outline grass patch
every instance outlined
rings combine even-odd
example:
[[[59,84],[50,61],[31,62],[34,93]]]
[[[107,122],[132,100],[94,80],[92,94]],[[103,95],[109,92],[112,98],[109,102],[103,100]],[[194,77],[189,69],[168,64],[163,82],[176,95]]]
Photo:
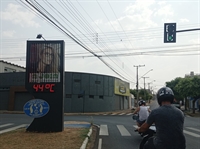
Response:
[[[86,138],[89,131],[89,129],[88,128],[84,128],[86,129],[82,129],[80,132],[82,138],[83,137],[84,140],[85,138],[85,136]]]
[[[87,128],[64,128],[64,131],[60,132],[44,133],[30,132],[26,132],[26,131],[26,128],[18,129],[17,130],[6,133],[0,135],[0,148],[3,149],[80,149],[81,146],[83,142],[89,131],[89,129]]]

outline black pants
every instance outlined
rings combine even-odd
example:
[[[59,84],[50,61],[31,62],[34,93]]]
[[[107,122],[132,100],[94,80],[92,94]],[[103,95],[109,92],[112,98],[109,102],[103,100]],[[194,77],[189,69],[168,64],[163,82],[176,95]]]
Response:
[[[156,149],[154,144],[153,141],[154,137],[150,137],[147,141],[144,146],[144,149]]]

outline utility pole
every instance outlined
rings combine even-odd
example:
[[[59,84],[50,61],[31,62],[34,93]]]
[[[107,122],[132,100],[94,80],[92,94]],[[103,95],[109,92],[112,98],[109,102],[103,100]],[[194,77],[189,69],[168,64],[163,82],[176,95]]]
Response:
[[[150,83],[148,83],[148,88],[150,91]]]
[[[150,77],[143,77],[144,81],[144,89],[145,101],[146,99],[146,94],[145,83],[145,79]]]
[[[144,91],[145,89],[145,79],[150,77],[143,77],[144,81]]]
[[[157,80],[153,80],[153,81],[148,83],[148,88],[150,91],[150,84],[156,81]]]
[[[136,74],[137,72],[136,77],[137,83],[136,84],[137,96],[136,103],[138,104],[139,95],[139,91],[138,90],[139,84],[138,79],[139,81],[138,76],[138,67],[144,67],[146,65],[139,65],[135,66],[134,64],[134,67],[136,67]]]

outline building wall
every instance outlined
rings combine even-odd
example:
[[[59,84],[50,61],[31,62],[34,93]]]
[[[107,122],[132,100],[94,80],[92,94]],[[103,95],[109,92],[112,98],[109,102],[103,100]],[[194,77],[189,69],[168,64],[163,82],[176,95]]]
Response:
[[[200,74],[196,73],[195,74],[192,70],[190,73],[191,74],[185,74],[185,77],[190,77],[199,76],[200,78]]]
[[[11,63],[0,60],[0,73],[2,73],[6,72],[4,73],[9,72],[25,72],[25,70],[26,72],[25,67],[22,67]]]
[[[107,111],[114,110],[114,104],[112,103],[116,102],[113,100],[114,96],[114,77],[95,74],[81,73],[65,73],[65,95],[64,104],[65,108],[64,109],[65,112],[90,112]]]
[[[0,110],[7,110],[8,109],[9,95],[9,90],[4,89],[0,89]]]
[[[96,74],[83,73],[71,72],[65,72],[65,80],[64,85],[65,83],[64,104],[64,113],[75,112],[100,112],[120,110],[124,109],[128,109],[129,105],[128,104],[128,96],[118,95],[114,94],[114,83],[115,77]],[[33,98],[32,95],[27,92],[24,87],[25,85],[25,72],[19,72],[17,73],[0,73],[0,98],[1,96],[0,102],[4,104],[0,104],[0,110],[9,110],[9,106],[11,110],[23,111],[23,105],[29,100]],[[14,98],[14,105],[12,105],[11,99]]]

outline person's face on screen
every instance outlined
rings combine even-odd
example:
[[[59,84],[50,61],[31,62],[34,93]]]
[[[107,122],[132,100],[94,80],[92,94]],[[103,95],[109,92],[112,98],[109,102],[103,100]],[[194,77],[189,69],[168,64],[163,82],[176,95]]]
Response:
[[[52,63],[53,57],[53,53],[51,48],[47,48],[43,51],[42,55],[42,59],[41,59],[43,63],[43,64],[50,65]]]

